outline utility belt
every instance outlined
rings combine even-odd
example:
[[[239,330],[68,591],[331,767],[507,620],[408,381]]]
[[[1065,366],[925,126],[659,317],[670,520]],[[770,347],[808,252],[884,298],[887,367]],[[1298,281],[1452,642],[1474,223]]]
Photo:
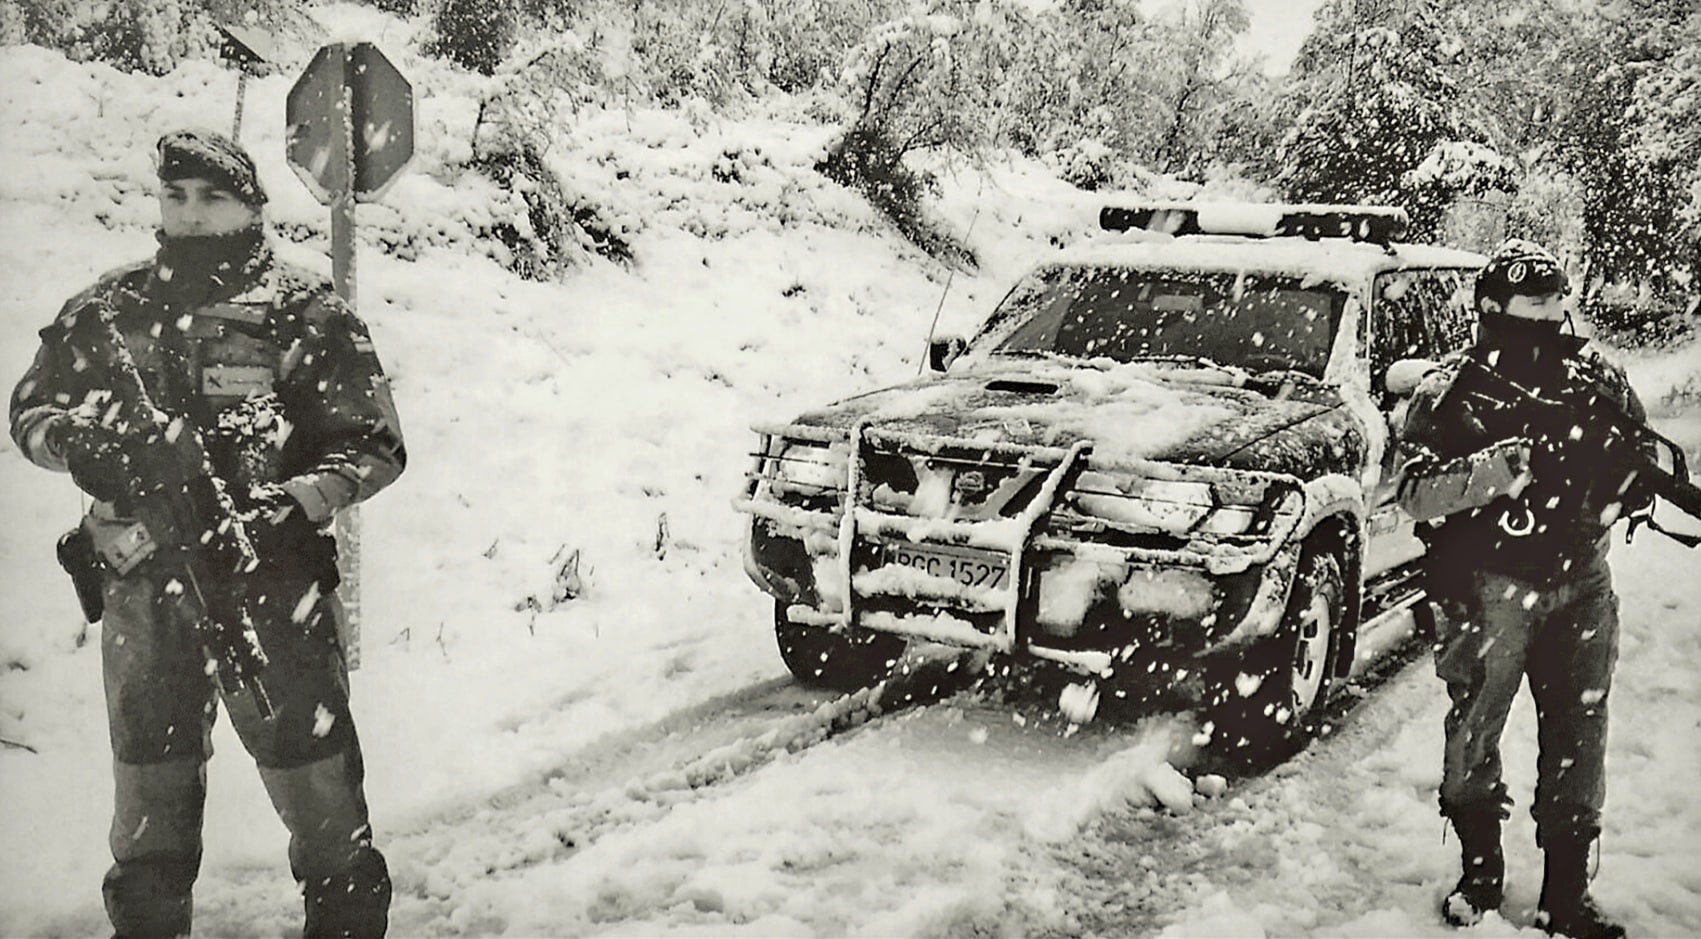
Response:
[[[1558,530],[1551,527],[1521,504],[1491,505],[1480,509],[1474,518],[1461,519],[1449,526],[1457,526],[1449,543],[1469,567],[1540,582],[1549,580],[1580,567],[1608,550],[1610,531],[1591,527]]]
[[[184,559],[193,548],[166,512],[135,517],[120,517],[109,503],[96,502],[80,524],[59,539],[55,553],[61,566],[71,578],[86,621],[97,622],[104,613],[104,581],[109,574],[124,578],[142,569],[146,561],[166,562]],[[340,582],[335,538],[297,513],[269,539],[271,543],[260,555],[257,569],[242,576],[258,576],[273,580],[295,580],[318,583],[322,594],[329,594]]]

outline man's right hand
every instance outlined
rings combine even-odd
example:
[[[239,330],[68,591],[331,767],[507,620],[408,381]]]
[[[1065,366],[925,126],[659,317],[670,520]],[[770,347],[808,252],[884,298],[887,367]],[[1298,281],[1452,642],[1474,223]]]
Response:
[[[129,493],[132,485],[133,469],[121,435],[79,411],[71,411],[55,419],[48,430],[46,442],[49,449],[63,457],[67,467],[79,488],[95,499],[107,502],[117,501]]]

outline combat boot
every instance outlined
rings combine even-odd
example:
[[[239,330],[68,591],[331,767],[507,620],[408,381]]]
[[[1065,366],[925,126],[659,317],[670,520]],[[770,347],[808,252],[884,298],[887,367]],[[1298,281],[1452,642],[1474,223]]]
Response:
[[[1624,939],[1626,932],[1623,926],[1605,917],[1588,894],[1588,856],[1591,842],[1574,838],[1558,839],[1545,847],[1544,877],[1535,924],[1551,936],[1562,936],[1568,939]]]
[[[1497,810],[1456,813],[1450,820],[1460,841],[1463,873],[1455,887],[1442,902],[1441,913],[1444,922],[1457,928],[1473,926],[1480,922],[1486,913],[1499,907],[1504,898],[1504,860],[1501,842],[1501,818]]]
[[[384,858],[377,850],[367,847],[360,850],[348,873],[306,880],[302,885],[305,910],[304,939],[381,939],[387,932],[389,907],[392,894],[392,885]]]

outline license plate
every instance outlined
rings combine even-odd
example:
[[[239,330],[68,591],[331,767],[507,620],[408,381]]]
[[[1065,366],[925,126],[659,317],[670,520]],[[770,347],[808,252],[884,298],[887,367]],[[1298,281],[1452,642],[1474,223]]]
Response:
[[[1007,559],[997,554],[973,550],[929,545],[888,544],[885,548],[886,562],[915,568],[931,575],[946,578],[967,587],[1003,587],[1007,584],[1008,566]]]

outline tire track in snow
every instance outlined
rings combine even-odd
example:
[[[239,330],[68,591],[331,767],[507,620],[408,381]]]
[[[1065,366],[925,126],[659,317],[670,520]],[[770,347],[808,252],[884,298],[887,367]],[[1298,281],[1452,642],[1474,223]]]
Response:
[[[899,674],[872,688],[824,700],[786,679],[761,684],[685,710],[636,731],[593,745],[543,779],[497,794],[480,805],[437,817],[386,837],[385,850],[392,860],[398,918],[417,929],[426,922],[445,927],[468,880],[501,877],[563,860],[610,834],[661,820],[682,804],[712,796],[722,787],[755,772],[787,754],[795,754],[899,712],[933,704],[967,687],[977,676],[960,658],[905,661]]]
[[[1085,935],[1150,935],[1158,933],[1191,908],[1209,907],[1217,894],[1271,891],[1272,873],[1314,862],[1315,857],[1294,852],[1323,840],[1332,843],[1320,877],[1335,877],[1326,902],[1343,909],[1354,908],[1347,895],[1374,896],[1386,872],[1375,864],[1377,832],[1343,835],[1325,823],[1349,816],[1343,806],[1358,795],[1369,764],[1410,719],[1410,704],[1386,701],[1387,692],[1423,679],[1419,663],[1429,642],[1416,636],[1393,649],[1358,678],[1336,691],[1326,709],[1328,732],[1305,751],[1263,773],[1231,779],[1226,790],[1183,816],[1148,806],[1104,816],[1074,841],[1054,849],[1053,856],[1074,874],[1066,905]],[[1208,757],[1192,768],[1192,772],[1218,772]],[[1220,927],[1230,930],[1253,928],[1251,923],[1224,920]],[[1320,790],[1329,796],[1321,808],[1304,797]],[[1287,932],[1309,931],[1316,923],[1293,922]],[[1332,869],[1337,857],[1352,860],[1346,873]]]

